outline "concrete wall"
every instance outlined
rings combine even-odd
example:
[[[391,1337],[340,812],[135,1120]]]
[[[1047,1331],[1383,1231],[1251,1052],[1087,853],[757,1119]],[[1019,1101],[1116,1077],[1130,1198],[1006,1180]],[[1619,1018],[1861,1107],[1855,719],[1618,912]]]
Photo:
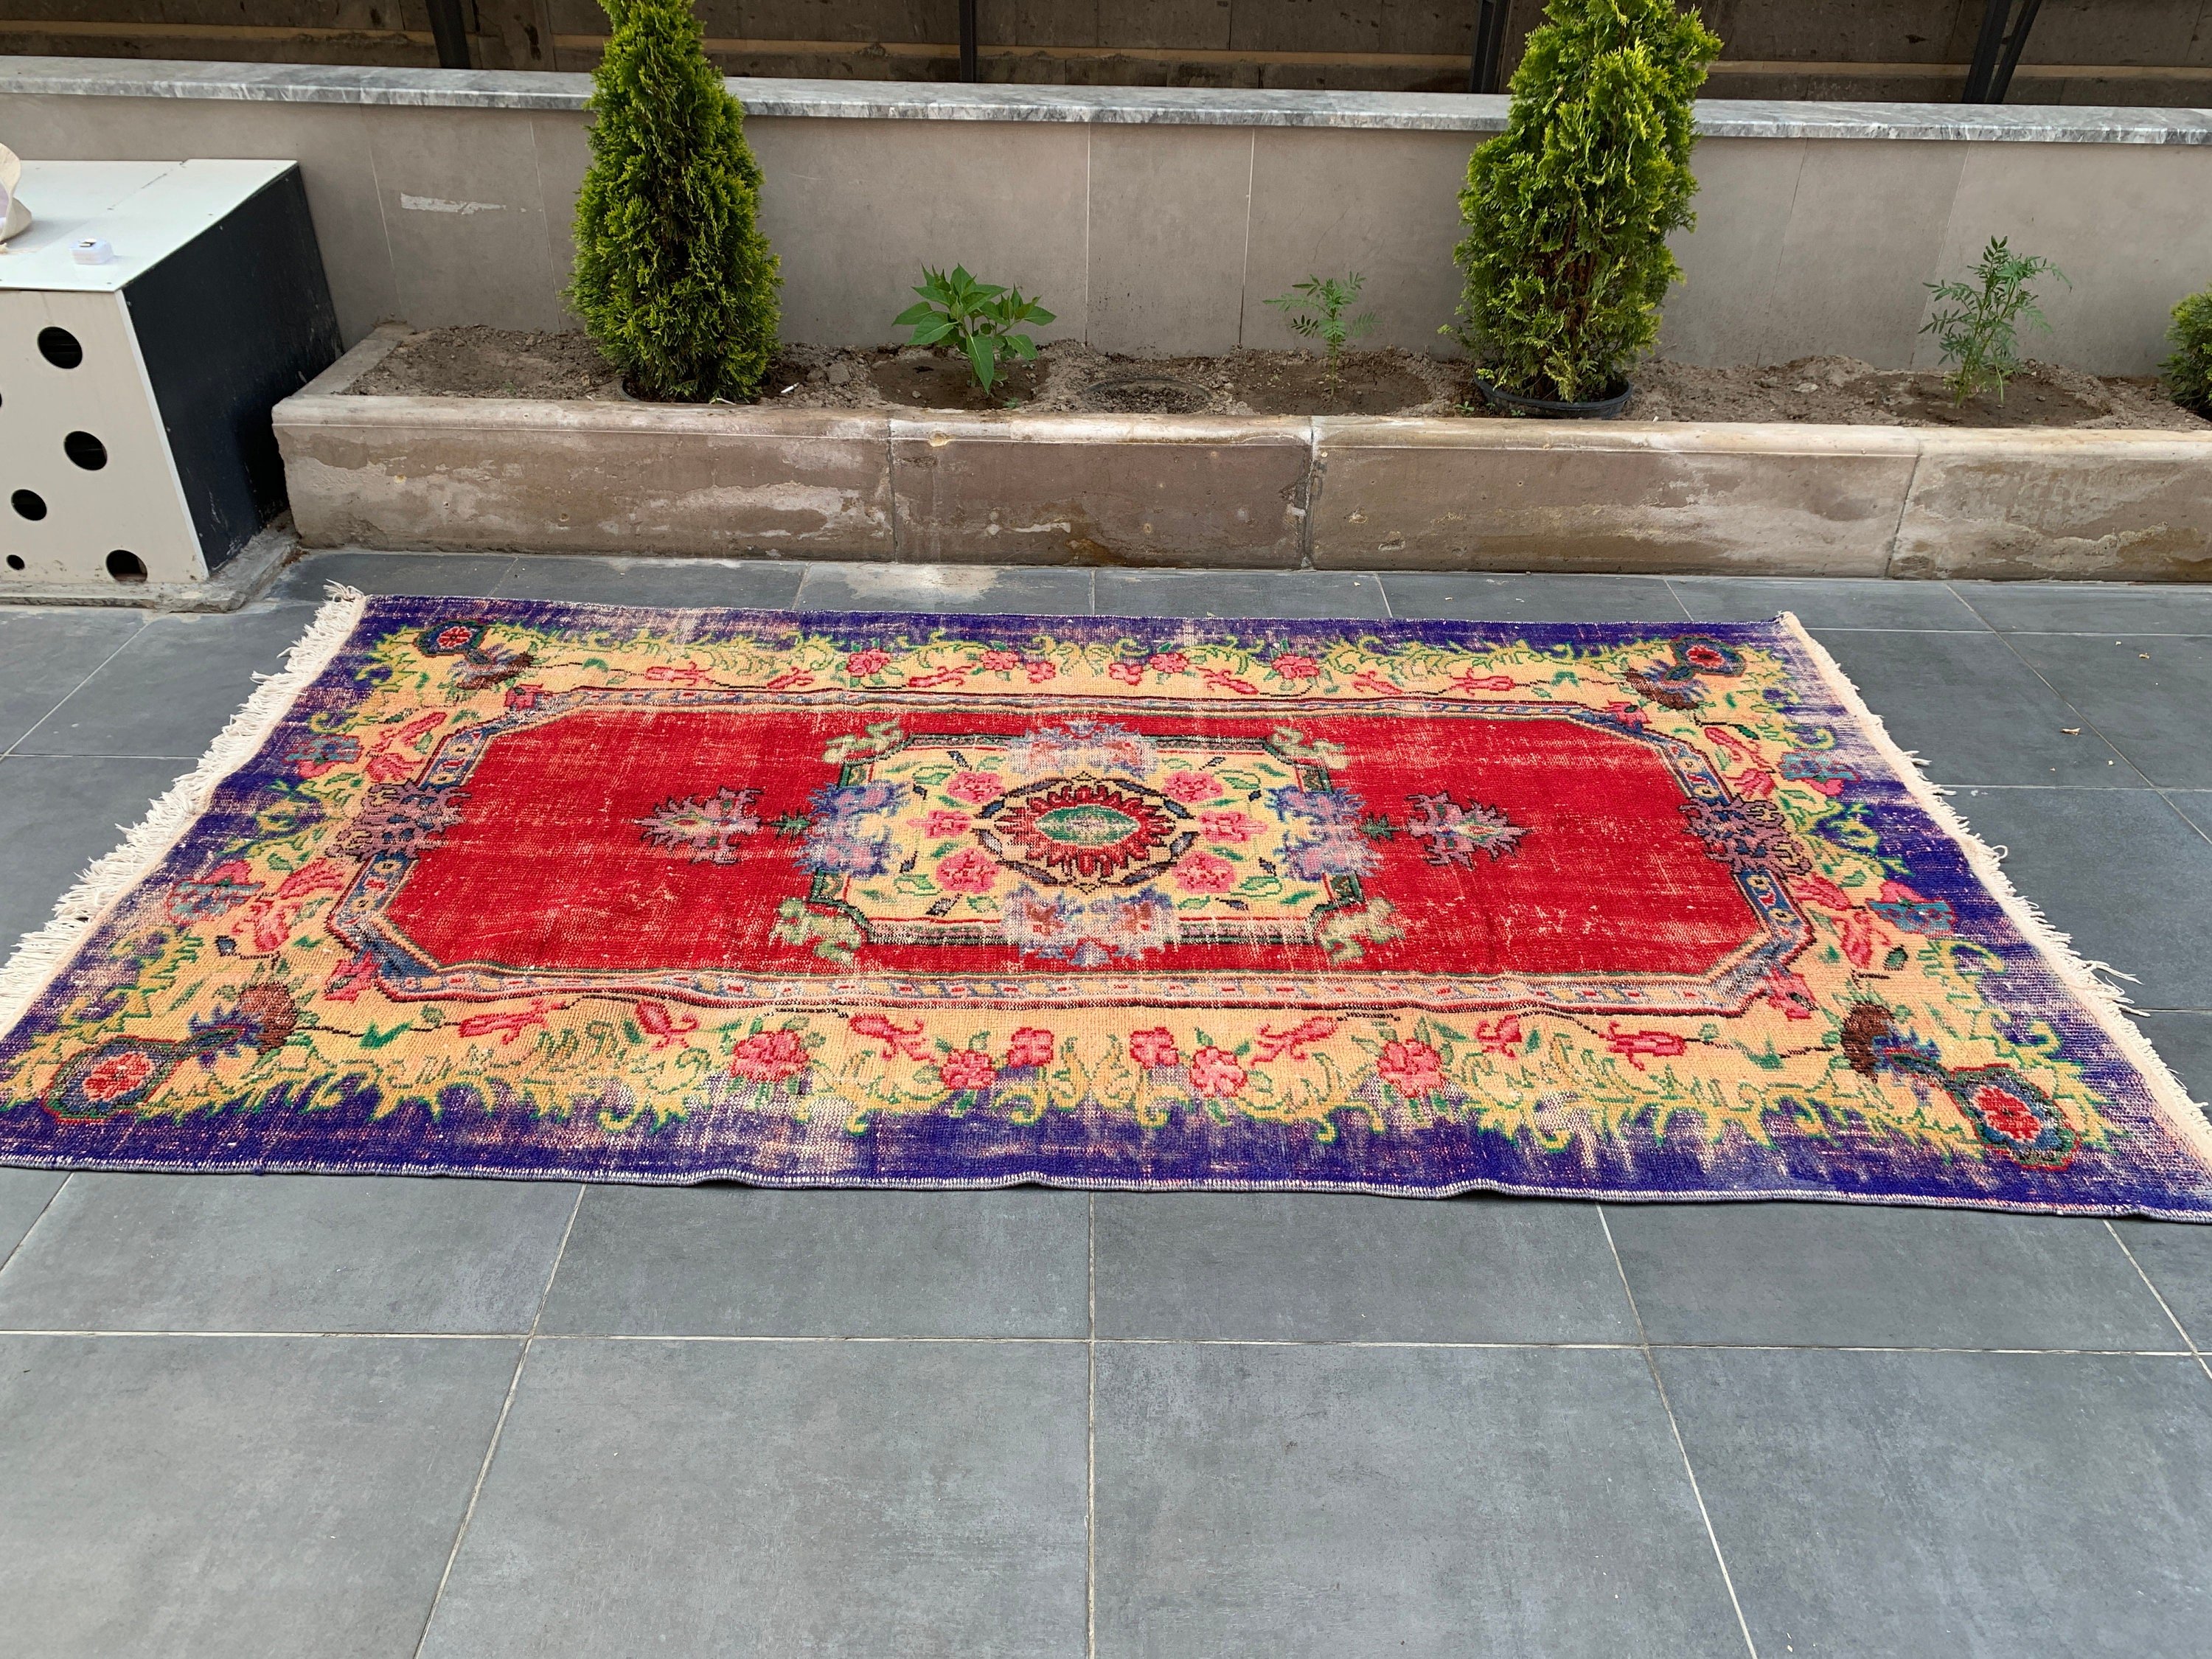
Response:
[[[1061,319],[1045,333],[1123,352],[1170,354],[1295,343],[1263,301],[1310,272],[1363,271],[1381,343],[1432,349],[1456,302],[1456,197],[1470,148],[1502,118],[1503,101],[1395,94],[999,93],[915,101],[903,90],[841,82],[739,82],[767,184],[765,224],[783,261],[785,337],[823,343],[887,343],[921,264],[955,262],[1039,295]],[[1679,243],[1688,280],[1668,301],[1662,349],[1694,362],[1771,362],[1836,351],[1891,367],[1932,361],[1924,283],[1961,272],[1991,234],[2057,261],[2073,283],[2043,287],[2053,332],[2028,342],[2034,356],[2102,373],[2150,373],[2172,304],[2212,278],[2212,116],[2000,111],[1962,129],[1959,111],[1936,108],[1723,104],[1701,112],[1699,225]],[[347,70],[219,70],[21,60],[0,73],[0,135],[27,158],[285,157],[301,161],[344,336],[357,340],[380,320],[561,328],[573,201],[587,160],[580,77]]]

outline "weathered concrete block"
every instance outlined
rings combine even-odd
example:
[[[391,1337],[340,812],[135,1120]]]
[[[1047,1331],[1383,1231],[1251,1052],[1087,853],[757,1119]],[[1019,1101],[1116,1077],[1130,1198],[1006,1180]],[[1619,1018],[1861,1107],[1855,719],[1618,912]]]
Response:
[[[1294,567],[1301,563],[1311,422],[1302,417],[1014,416],[892,419],[890,428],[899,558],[903,561]]]
[[[1923,433],[1922,459],[1898,528],[1891,574],[1930,577],[2033,578],[2064,577],[2161,581],[2212,581],[2212,433],[2009,430]]]
[[[892,550],[887,421],[884,415],[734,407],[348,396],[338,390],[370,368],[405,331],[382,331],[275,413],[295,522],[305,544],[714,555],[748,553],[890,558]]]
[[[1316,567],[1881,575],[1918,450],[1915,434],[1898,428],[1684,423],[1644,427],[1563,422],[1334,417],[1316,419],[1312,559]]]

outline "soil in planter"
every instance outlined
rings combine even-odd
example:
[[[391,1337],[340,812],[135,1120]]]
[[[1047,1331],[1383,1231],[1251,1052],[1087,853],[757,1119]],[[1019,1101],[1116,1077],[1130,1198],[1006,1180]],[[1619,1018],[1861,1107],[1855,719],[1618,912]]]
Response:
[[[983,411],[1028,405],[1035,402],[1046,378],[1041,364],[1016,362],[1001,365],[988,393],[977,385],[970,363],[963,357],[901,354],[884,357],[868,366],[867,379],[887,402],[908,407]]]
[[[580,333],[550,333],[468,326],[428,331],[411,335],[351,388],[359,394],[624,401],[619,373],[606,362],[589,338]]]
[[[786,347],[764,385],[763,404],[813,409],[929,408],[985,411],[1004,409],[1011,398],[1027,411],[1185,414],[1362,414],[1492,416],[1469,382],[1465,364],[1402,351],[1347,352],[1337,397],[1323,398],[1319,356],[1256,350],[1219,356],[1145,360],[1109,356],[1073,343],[1048,345],[1035,364],[1016,365],[988,398],[975,388],[965,361],[922,349],[843,349],[799,345]],[[2210,430],[2212,423],[2171,403],[2154,379],[2098,376],[2033,362],[2009,383],[2002,403],[1988,394],[1954,407],[1936,372],[1880,370],[1848,357],[1815,356],[1778,366],[1711,368],[1653,359],[1639,367],[1626,420]],[[624,400],[619,380],[585,337],[471,327],[429,331],[410,337],[352,388],[362,394]]]
[[[1328,386],[1325,360],[1300,354],[1249,352],[1226,360],[1235,397],[1257,414],[1384,415],[1431,402],[1434,395],[1425,377],[1393,352],[1344,353],[1336,386]]]
[[[1705,421],[1803,422],[1929,427],[2206,429],[2211,423],[2172,403],[2154,379],[2101,376],[2032,362],[2008,384],[2002,401],[1989,392],[1955,405],[1940,372],[1884,371],[1846,356],[1814,356],[1778,366],[1703,367],[1657,360],[1644,364],[1635,374],[1637,392],[1625,418],[1649,422]]]
[[[1346,353],[1335,395],[1324,396],[1322,358],[1300,353],[1249,351],[1219,356],[1141,359],[1108,355],[1071,342],[1045,347],[1034,364],[1022,365],[1012,391],[996,387],[988,400],[976,388],[963,358],[915,347],[871,351],[790,346],[779,359],[766,401],[793,407],[907,407],[981,410],[1012,405],[1032,412],[1086,412],[1139,414],[1449,414],[1461,395],[1456,366],[1400,350]]]

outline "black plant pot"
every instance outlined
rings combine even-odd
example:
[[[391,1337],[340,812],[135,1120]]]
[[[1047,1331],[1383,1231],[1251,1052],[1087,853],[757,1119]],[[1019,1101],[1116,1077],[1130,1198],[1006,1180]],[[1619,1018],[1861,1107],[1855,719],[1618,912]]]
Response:
[[[1624,380],[1617,392],[1606,398],[1587,401],[1564,401],[1540,398],[1507,392],[1475,375],[1474,382],[1492,406],[1516,415],[1549,419],[1610,419],[1618,417],[1633,397],[1633,386]]]

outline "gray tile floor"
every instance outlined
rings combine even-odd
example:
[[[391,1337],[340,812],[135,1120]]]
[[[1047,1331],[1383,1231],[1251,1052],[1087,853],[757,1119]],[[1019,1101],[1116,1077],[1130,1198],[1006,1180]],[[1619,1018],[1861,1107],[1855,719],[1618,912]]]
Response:
[[[799,1193],[368,1179],[0,1174],[0,1649],[43,1656],[961,1655],[2130,1655],[2202,1653],[2212,1595],[2212,1228],[1827,1206],[1652,1206],[1272,1195]],[[1800,612],[2084,951],[2134,975],[2152,1036],[2201,1096],[2212,1087],[2212,590],[1491,575],[1024,571],[344,554],[297,566],[270,598],[229,618],[0,609],[0,936],[36,926],[68,880],[198,753],[337,577],[373,589],[757,606],[1682,621]]]

